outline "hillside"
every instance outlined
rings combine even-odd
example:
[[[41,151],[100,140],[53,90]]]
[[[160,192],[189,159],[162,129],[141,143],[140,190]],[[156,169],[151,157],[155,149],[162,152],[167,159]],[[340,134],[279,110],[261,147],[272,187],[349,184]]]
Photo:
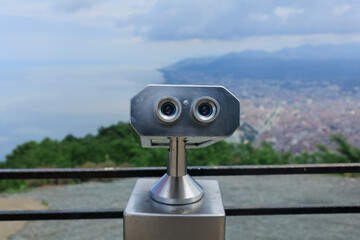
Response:
[[[59,168],[86,167],[115,167],[119,166],[123,167],[130,166],[140,167],[157,166],[162,166],[166,165],[166,149],[145,149],[140,146],[140,142],[136,133],[128,123],[119,122],[118,124],[99,128],[97,135],[87,135],[81,138],[77,138],[71,135],[66,136],[63,140],[59,141],[46,138],[39,142],[32,141],[24,143],[18,146],[11,154],[7,155],[6,162],[0,165],[1,168]],[[342,136],[333,136],[332,140],[338,147],[336,152],[330,151],[324,146],[318,145],[319,151],[312,154],[305,152],[296,156],[290,152],[278,152],[268,143],[263,143],[258,147],[254,147],[251,143],[243,144],[227,143],[223,141],[217,143],[209,147],[200,149],[192,149],[188,151],[188,164],[193,166],[210,165],[229,165],[240,164],[244,165],[261,164],[327,163],[346,162],[360,162],[360,149],[354,148]],[[29,187],[45,184],[52,184],[60,182],[49,180],[10,180],[0,182],[0,191],[13,191],[24,190]],[[72,182],[78,182],[81,180],[76,180]],[[70,181],[63,181],[64,184]]]
[[[212,84],[216,83],[216,79],[227,78],[227,84],[231,85],[244,79],[256,79],[286,81],[290,81],[299,80],[303,82],[326,82],[340,85],[344,87],[349,87],[360,86],[360,44],[336,45],[305,46],[280,50],[275,52],[255,51],[246,51],[239,53],[231,53],[218,57],[208,57],[193,59],[186,59],[167,67],[160,69],[164,76],[166,83],[173,84],[190,84],[201,83]]]

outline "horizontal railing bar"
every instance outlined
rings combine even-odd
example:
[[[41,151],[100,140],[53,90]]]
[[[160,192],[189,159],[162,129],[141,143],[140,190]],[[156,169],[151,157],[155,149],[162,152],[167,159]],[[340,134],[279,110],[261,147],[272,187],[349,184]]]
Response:
[[[0,211],[0,221],[21,221],[44,220],[58,220],[103,219],[119,219],[123,218],[123,209],[74,209],[66,210],[37,210],[15,211]],[[360,205],[303,205],[299,206],[273,207],[254,207],[236,208],[226,207],[225,210],[226,216],[238,216],[271,215],[288,215],[311,214],[349,214],[360,213]]]
[[[224,166],[202,167],[189,167],[188,171],[190,175],[197,176],[214,176],[237,175],[278,175],[301,174],[323,174],[346,173],[360,173],[360,163],[345,163],[341,164],[305,164],[283,165],[246,165]]]
[[[142,177],[156,177],[160,176],[166,172],[166,169],[163,167],[139,167],[135,168],[65,168],[43,169],[0,169],[0,179],[71,179],[78,178],[82,179],[91,178],[119,178]]]
[[[188,173],[193,176],[218,176],[241,175],[277,175],[300,174],[323,174],[346,173],[360,173],[360,163],[345,163],[343,164],[310,164],[288,165],[247,165],[225,166],[214,166],[188,167]],[[165,167],[139,167],[137,168],[76,168],[32,169],[0,169],[0,179],[71,179],[78,178],[82,179],[91,178],[118,178],[141,177],[158,177],[164,174],[166,171]]]
[[[302,205],[300,206],[278,207],[269,207],[247,208],[226,208],[225,211],[227,216],[239,216],[260,215],[288,215],[311,214],[343,214],[356,213],[360,213],[360,205]]]
[[[91,219],[112,219],[116,218],[118,219],[123,218],[123,209],[76,209],[72,210],[65,209],[67,210],[35,210],[13,211],[0,211],[0,221],[20,221],[43,220],[77,220],[84,219],[82,220]]]

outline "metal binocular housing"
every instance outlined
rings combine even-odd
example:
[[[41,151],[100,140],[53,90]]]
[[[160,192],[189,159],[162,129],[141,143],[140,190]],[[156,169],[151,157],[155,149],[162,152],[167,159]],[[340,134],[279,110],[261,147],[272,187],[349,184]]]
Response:
[[[195,181],[187,172],[187,149],[206,147],[233,134],[239,125],[240,113],[240,104],[238,99],[225,88],[220,86],[172,85],[150,85],[131,99],[131,124],[140,136],[142,146],[148,148],[168,148],[167,171],[159,180],[151,179],[138,179],[124,212],[124,240],[150,240],[155,239],[164,240],[168,239],[179,240],[185,239],[212,240],[223,240],[225,236],[225,214],[218,182],[214,180],[203,180]]]
[[[196,181],[187,174],[187,159],[186,148],[199,148],[208,146],[233,134],[239,125],[240,115],[240,104],[238,99],[224,87],[220,86],[176,85],[149,85],[143,90],[131,99],[131,124],[140,136],[142,146],[148,148],[168,148],[168,165],[167,172],[153,187],[150,191],[150,195],[152,199],[158,202],[166,204],[189,204],[200,200],[203,196],[203,189]]]
[[[131,124],[141,137],[141,142],[142,146],[148,148],[157,147],[169,148],[170,144],[171,138],[184,138],[186,148],[196,148],[205,147],[232,135],[239,125],[240,117],[240,104],[238,99],[224,87],[220,86],[175,85],[149,85],[143,90],[131,99]]]

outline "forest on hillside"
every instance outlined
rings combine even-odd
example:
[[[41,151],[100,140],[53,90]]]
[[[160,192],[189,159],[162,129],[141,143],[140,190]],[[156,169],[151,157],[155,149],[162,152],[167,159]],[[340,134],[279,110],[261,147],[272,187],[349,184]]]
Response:
[[[86,167],[139,167],[166,166],[166,149],[145,149],[141,147],[139,137],[129,123],[120,122],[108,127],[100,127],[96,135],[89,134],[84,137],[76,137],[68,135],[60,141],[45,138],[41,142],[30,141],[17,146],[6,158],[6,162],[0,162],[0,168],[63,168]],[[229,143],[222,141],[206,148],[188,150],[188,165],[192,166],[213,165],[243,165],[266,164],[291,164],[360,162],[360,149],[351,146],[342,135],[331,135],[331,139],[337,146],[334,151],[323,145],[317,145],[318,151],[311,153],[305,152],[296,155],[290,152],[280,152],[275,150],[270,143],[263,142],[260,146],[255,146],[250,143]],[[13,191],[24,190],[29,187],[52,183],[62,183],[77,182],[81,180],[2,180],[0,184],[0,191]]]

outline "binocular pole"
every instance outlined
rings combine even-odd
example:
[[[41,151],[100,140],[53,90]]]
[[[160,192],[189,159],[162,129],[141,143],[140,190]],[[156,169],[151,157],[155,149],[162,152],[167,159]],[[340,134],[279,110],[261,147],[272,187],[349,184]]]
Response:
[[[204,193],[202,188],[187,172],[187,160],[186,143],[185,138],[181,137],[170,137],[170,147],[168,151],[167,172],[160,180],[156,182],[154,186],[151,188],[150,193],[151,198],[158,202],[171,205],[177,205],[188,204],[193,203],[199,201],[203,197]]]

